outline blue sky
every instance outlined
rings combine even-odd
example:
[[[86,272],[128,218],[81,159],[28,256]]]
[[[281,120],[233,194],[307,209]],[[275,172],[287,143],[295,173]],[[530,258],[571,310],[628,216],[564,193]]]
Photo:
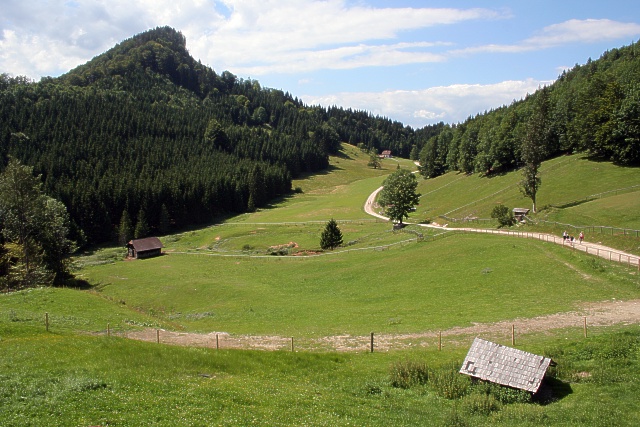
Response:
[[[218,72],[228,70],[240,77],[256,79],[265,87],[282,89],[310,104],[333,105],[364,110],[400,121],[415,128],[441,121],[452,123],[463,121],[466,117],[519,99],[556,79],[562,70],[598,57],[606,50],[630,44],[640,38],[640,6],[636,0],[473,1],[291,0],[3,0],[0,18],[0,72],[38,79],[43,76],[57,76],[107,50],[122,40],[156,26],[170,25],[187,37],[187,47],[192,55]]]

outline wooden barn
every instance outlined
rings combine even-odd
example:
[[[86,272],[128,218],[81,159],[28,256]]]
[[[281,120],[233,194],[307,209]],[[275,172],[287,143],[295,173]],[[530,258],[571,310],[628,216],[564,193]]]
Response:
[[[528,214],[530,210],[526,208],[514,208],[512,211],[514,216],[518,221],[522,221],[527,214],[528,216]]]
[[[536,393],[540,387],[547,371],[548,367],[557,365],[552,359],[498,344],[478,338],[475,338],[459,372],[474,378],[499,384],[504,386]]]
[[[128,256],[131,258],[140,259],[152,257],[159,256],[161,255],[163,246],[160,240],[156,237],[148,237],[150,238],[136,239],[132,240],[127,244],[128,252]]]

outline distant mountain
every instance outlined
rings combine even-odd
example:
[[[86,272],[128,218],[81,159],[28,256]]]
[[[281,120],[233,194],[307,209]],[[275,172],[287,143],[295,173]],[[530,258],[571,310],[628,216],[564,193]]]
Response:
[[[132,223],[135,229],[159,232],[210,221],[217,215],[250,211],[291,190],[291,179],[301,173],[312,173],[328,167],[328,154],[338,151],[341,140],[362,145],[369,149],[394,148],[396,154],[408,156],[416,137],[413,130],[398,123],[366,113],[306,106],[296,98],[279,90],[262,88],[257,81],[239,79],[228,71],[219,74],[189,56],[184,36],[173,28],[161,27],[135,36],[58,78],[43,78],[38,84],[3,74],[0,78],[0,155],[5,166],[9,156],[16,157],[42,174],[47,192],[65,203],[78,229],[93,243],[115,240],[124,223]]]

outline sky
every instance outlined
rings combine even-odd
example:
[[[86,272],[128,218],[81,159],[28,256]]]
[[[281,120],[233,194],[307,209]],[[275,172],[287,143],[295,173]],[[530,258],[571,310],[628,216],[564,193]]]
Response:
[[[422,0],[189,0],[0,0],[0,73],[26,76],[37,81],[44,76],[59,76],[99,55],[123,40],[152,28],[169,25],[186,36],[189,54],[218,73],[228,70],[240,78],[256,80],[264,87],[283,90],[311,105],[338,106],[371,112],[416,128],[440,122],[458,123],[470,116],[513,102],[554,81],[564,70],[598,57],[607,50],[631,44],[640,38],[640,6],[636,0],[476,0]]]

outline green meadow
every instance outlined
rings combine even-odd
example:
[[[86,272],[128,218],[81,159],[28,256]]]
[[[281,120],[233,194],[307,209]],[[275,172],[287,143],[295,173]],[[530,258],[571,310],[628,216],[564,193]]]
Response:
[[[162,237],[165,255],[153,259],[126,261],[122,248],[101,248],[77,257],[77,276],[89,285],[81,289],[45,288],[0,294],[0,426],[203,426],[207,425],[322,426],[372,425],[529,426],[552,425],[635,426],[640,408],[636,397],[640,391],[640,328],[636,325],[592,326],[586,339],[580,325],[518,335],[517,348],[552,357],[559,365],[550,371],[549,396],[535,399],[475,383],[456,373],[473,337],[465,335],[447,339],[441,352],[432,340],[382,351],[338,351],[312,344],[325,337],[437,333],[442,330],[578,310],[591,302],[640,299],[640,277],[637,270],[543,242],[504,236],[440,231],[413,225],[394,233],[389,223],[373,219],[362,210],[366,199],[398,165],[415,170],[410,160],[384,159],[382,169],[367,168],[368,155],[345,145],[341,156],[332,158],[329,171],[295,181],[298,191],[264,209],[197,230]],[[538,219],[576,224],[639,228],[637,192],[611,193],[591,201],[574,203],[588,196],[632,186],[640,182],[640,171],[571,155],[544,162]],[[498,201],[511,207],[529,206],[517,190],[518,171],[489,178],[451,174],[420,182],[421,202],[411,221],[440,221],[439,215],[487,217]],[[125,334],[146,329],[237,336],[295,337],[297,350],[263,351],[186,347],[125,339]],[[320,252],[319,237],[329,218],[338,219],[345,244],[334,251]],[[640,238],[610,235],[609,242],[616,247],[640,248]],[[500,343],[511,345],[507,331]]]

